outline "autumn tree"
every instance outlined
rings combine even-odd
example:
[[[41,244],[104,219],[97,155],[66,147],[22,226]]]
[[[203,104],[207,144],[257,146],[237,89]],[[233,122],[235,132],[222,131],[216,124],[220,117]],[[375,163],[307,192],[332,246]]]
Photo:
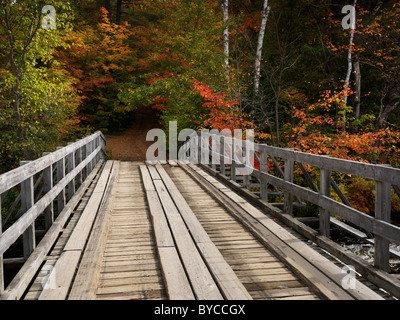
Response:
[[[71,26],[72,9],[68,1],[57,1],[53,3],[58,12],[56,26],[43,25],[48,19],[43,20],[49,13],[45,6],[46,2],[33,0],[15,1],[1,0],[0,5],[0,59],[1,63],[0,70],[1,93],[0,98],[0,129],[1,137],[0,141],[1,167],[4,170],[16,165],[22,159],[30,159],[35,157],[50,144],[60,139],[66,127],[78,120],[73,118],[78,102],[75,98],[75,94],[70,82],[64,76],[57,63],[52,60],[52,53],[56,48],[64,45],[62,37]]]

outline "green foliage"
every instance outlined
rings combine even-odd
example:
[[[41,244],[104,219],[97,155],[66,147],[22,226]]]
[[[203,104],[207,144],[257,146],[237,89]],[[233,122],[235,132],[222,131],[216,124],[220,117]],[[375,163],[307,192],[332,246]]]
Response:
[[[43,1],[35,1],[25,0],[13,3],[9,2],[1,2],[2,7],[0,29],[0,34],[7,35],[0,39],[0,59],[2,63],[0,67],[0,130],[1,134],[0,145],[0,171],[4,171],[18,165],[19,161],[35,158],[47,149],[53,147],[68,134],[74,133],[72,129],[78,121],[74,117],[78,102],[71,82],[59,68],[58,64],[52,59],[52,54],[56,48],[66,46],[63,37],[71,28],[72,10],[69,1],[54,1],[50,3],[57,8],[57,29],[42,29],[41,24]]]

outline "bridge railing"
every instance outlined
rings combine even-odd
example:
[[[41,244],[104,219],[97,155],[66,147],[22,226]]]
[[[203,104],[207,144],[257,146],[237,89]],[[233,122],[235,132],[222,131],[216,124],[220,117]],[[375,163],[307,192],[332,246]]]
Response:
[[[400,170],[386,165],[379,165],[359,162],[319,155],[310,154],[289,149],[284,149],[262,144],[253,143],[249,141],[235,139],[230,136],[203,131],[198,133],[197,138],[188,140],[187,149],[191,150],[191,156],[189,160],[211,166],[222,174],[229,175],[232,180],[242,182],[242,186],[259,193],[260,198],[268,202],[269,198],[282,199],[281,203],[271,203],[282,208],[284,213],[293,214],[294,205],[304,205],[302,199],[319,206],[319,230],[322,235],[330,237],[330,225],[332,221],[332,215],[341,218],[366,232],[370,236],[374,237],[373,242],[375,248],[374,261],[375,266],[385,271],[389,271],[390,243],[400,244],[400,227],[391,223],[391,192],[392,186],[399,195],[400,177]],[[366,214],[352,207],[350,203],[332,178],[338,173],[361,177],[375,182],[375,212],[374,216]],[[316,167],[319,174],[311,176],[306,166]],[[333,199],[333,190],[337,195]]]
[[[23,260],[27,260],[36,247],[36,241],[35,222],[40,215],[44,217],[42,224],[47,231],[82,183],[91,172],[100,159],[104,159],[106,155],[105,146],[105,138],[100,131],[63,147],[59,147],[55,152],[45,154],[40,158],[33,161],[22,161],[20,167],[0,175],[0,183],[1,207],[5,208],[0,216],[0,296],[4,290],[4,280],[3,255],[22,235]]]

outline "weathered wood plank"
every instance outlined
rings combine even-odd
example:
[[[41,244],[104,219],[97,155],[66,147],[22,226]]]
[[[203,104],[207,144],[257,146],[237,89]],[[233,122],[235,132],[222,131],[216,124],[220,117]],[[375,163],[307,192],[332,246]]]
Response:
[[[100,205],[98,214],[85,250],[78,270],[68,298],[70,300],[91,300],[95,298],[95,291],[97,288],[100,265],[101,260],[103,256],[105,245],[107,238],[106,236],[108,232],[113,203],[115,195],[115,181],[119,172],[119,161],[114,161],[110,177],[105,191],[103,200]]]
[[[158,193],[177,246],[179,252],[190,281],[197,299],[213,299],[220,300],[222,297],[209,271],[191,238],[184,222],[168,193],[167,189],[161,180],[154,180],[154,184]]]
[[[161,165],[156,165],[157,170],[168,190],[188,228],[192,236],[195,240],[197,246],[202,256],[226,298],[236,300],[251,299],[251,297],[236,275],[227,263],[206,232],[196,217],[186,201],[173,182],[167,173]]]
[[[177,252],[163,209],[150,177],[150,175],[146,166],[142,165],[140,168],[152,219],[155,236],[162,269],[169,299],[174,300],[191,300],[195,299],[193,292]]]
[[[83,250],[87,240],[90,231],[104,195],[104,192],[106,188],[114,163],[113,161],[107,161],[105,166],[102,171],[99,181],[97,183],[92,195],[89,200],[83,212],[66,245],[64,249],[65,251],[76,250]]]
[[[58,259],[47,280],[44,285],[43,290],[39,297],[39,300],[65,300],[70,289],[70,285],[72,281],[78,265],[81,254],[81,251],[64,251],[60,258]]]

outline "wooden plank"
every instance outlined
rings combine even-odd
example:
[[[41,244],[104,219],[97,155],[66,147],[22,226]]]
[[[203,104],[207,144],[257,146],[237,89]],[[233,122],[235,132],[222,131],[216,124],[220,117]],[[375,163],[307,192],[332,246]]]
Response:
[[[54,267],[50,273],[48,278],[44,285],[43,290],[39,297],[39,300],[65,300],[69,291],[71,283],[77,268],[81,254],[81,251],[65,251],[57,261]]]
[[[153,232],[151,225],[151,215],[146,204],[146,194],[141,182],[141,174],[139,164],[130,162],[121,162],[119,175],[116,186],[116,193],[110,227],[99,279],[99,285],[96,295],[96,299],[111,298],[119,297],[121,299],[133,298],[138,299],[151,299],[156,296],[153,294],[157,291],[157,299],[164,299],[168,297],[162,277],[162,271]],[[153,281],[148,281],[150,275]],[[136,205],[139,200],[140,204]]]
[[[169,165],[173,167],[177,167],[178,165],[176,161],[174,160],[168,160]]]
[[[102,161],[97,164],[95,169],[88,177],[79,188],[73,197],[68,203],[64,209],[47,232],[34,251],[8,286],[1,298],[5,300],[16,300],[20,299],[26,289],[48,253],[59,235],[60,230],[63,228],[72,211],[76,206],[93,180],[93,179],[102,165],[103,161]]]
[[[166,285],[169,299],[172,300],[194,300],[195,298],[188,280],[186,276],[185,271],[181,263],[179,263],[180,259],[176,250],[175,247],[159,247],[158,251],[162,265],[162,270]]]
[[[166,188],[161,180],[155,180],[154,184],[158,193],[169,223],[177,247],[189,279],[197,299],[201,300],[208,299],[214,299],[219,300],[223,299],[208,269],[189,234],[185,224],[168,193]]]
[[[195,297],[181,262],[170,230],[161,204],[152,182],[149,178],[150,176],[146,166],[142,165],[140,169],[142,176],[153,224],[154,231],[163,273],[169,299],[174,300],[193,300]]]
[[[174,241],[172,236],[161,204],[158,198],[156,191],[150,190],[146,191],[147,197],[152,218],[153,227],[155,235],[157,246],[158,248],[163,247],[175,247]]]
[[[151,177],[153,180],[157,180],[161,179],[156,170],[154,166],[150,165],[149,167],[148,165],[148,169],[150,173]]]
[[[290,247],[293,251],[298,253],[305,259],[317,267],[319,271],[323,272],[324,275],[335,281],[339,288],[342,284],[343,277],[348,274],[342,272],[342,270],[297,238],[281,227],[270,218],[265,215],[258,209],[248,203],[236,203],[255,219],[264,226],[275,236],[284,243],[279,250],[284,246],[286,250]],[[357,280],[355,280],[355,288],[350,288],[348,291],[351,295],[359,299],[383,299],[379,295],[374,292]],[[284,253],[288,255],[287,250]],[[278,239],[272,239],[275,241]]]
[[[263,288],[268,280],[268,288],[276,288],[282,285],[287,286],[289,282],[298,282],[297,278],[280,262],[263,246],[258,241],[248,230],[232,217],[229,212],[221,207],[216,200],[212,199],[210,194],[206,193],[208,189],[203,189],[204,186],[194,185],[195,181],[182,170],[178,171],[170,170],[168,172],[177,184],[178,188],[191,204],[193,199],[198,198],[203,199],[208,202],[213,202],[212,209],[218,208],[223,211],[223,215],[227,217],[229,220],[233,219],[234,223],[225,224],[219,231],[214,227],[220,223],[215,221],[213,213],[206,213],[200,208],[196,209],[191,207],[205,228],[214,231],[209,233],[210,237],[222,254],[224,258],[230,265],[253,298],[260,298],[260,296],[255,295],[251,288]],[[236,248],[237,243],[247,245],[241,249]],[[296,279],[287,281],[282,279],[289,279],[287,275],[292,279]],[[253,244],[258,244],[255,248]]]
[[[108,231],[113,202],[115,197],[115,183],[119,170],[119,161],[114,161],[109,181],[105,192],[104,197],[99,209],[99,212],[91,233],[76,276],[69,295],[68,300],[91,300],[95,298],[95,291],[97,288],[98,278],[101,260],[103,256],[105,245],[107,239],[106,235]]]
[[[83,250],[87,240],[90,231],[102,200],[104,193],[114,162],[112,161],[107,161],[105,166],[97,183],[92,195],[89,200],[81,216],[64,249],[65,251],[76,250]]]
[[[195,240],[197,246],[202,256],[222,291],[222,292],[226,299],[237,300],[251,299],[251,297],[247,291],[223,257],[208,235],[182,195],[178,190],[172,180],[162,166],[156,165],[157,170],[162,178],[168,190],[188,228],[192,236]]]
[[[354,235],[358,237],[358,238],[365,239],[367,238],[367,235],[363,232],[350,226],[347,224],[331,216],[330,219],[330,223],[344,230],[349,233]]]
[[[148,171],[147,167],[144,165],[140,165],[140,170],[142,178],[142,181],[146,191],[149,190],[155,190],[150,174]]]

